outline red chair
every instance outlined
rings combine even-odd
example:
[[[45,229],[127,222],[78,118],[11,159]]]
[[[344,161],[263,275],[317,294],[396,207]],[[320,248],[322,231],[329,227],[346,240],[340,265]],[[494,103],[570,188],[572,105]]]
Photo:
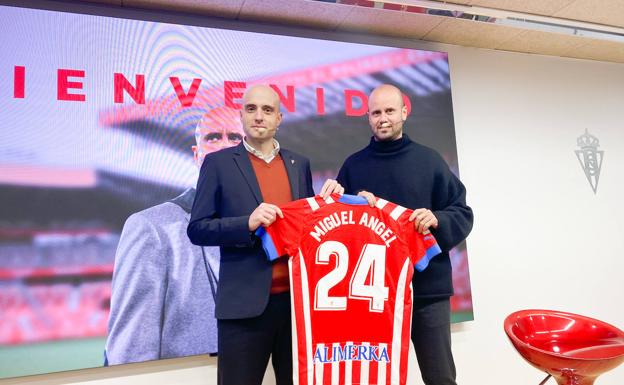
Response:
[[[616,367],[624,361],[624,332],[613,326],[601,321],[580,315],[557,311],[545,310],[522,310],[511,314],[504,320],[504,330],[515,348],[525,360],[535,367],[549,374],[540,385],[544,384],[550,376],[554,377],[559,385],[592,385],[597,377],[601,374]]]

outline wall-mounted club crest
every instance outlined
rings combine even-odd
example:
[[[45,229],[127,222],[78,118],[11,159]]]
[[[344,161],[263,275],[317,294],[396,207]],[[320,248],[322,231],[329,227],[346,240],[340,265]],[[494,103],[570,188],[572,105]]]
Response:
[[[597,191],[598,184],[603,157],[604,155],[604,151],[598,150],[599,144],[599,140],[594,136],[588,133],[587,128],[584,134],[577,138],[577,144],[580,149],[575,151],[577,158],[594,193],[598,192]]]

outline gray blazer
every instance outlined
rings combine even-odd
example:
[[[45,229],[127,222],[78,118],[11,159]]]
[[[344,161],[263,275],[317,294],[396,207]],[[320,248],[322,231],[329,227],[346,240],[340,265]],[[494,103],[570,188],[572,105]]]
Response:
[[[116,253],[112,284],[111,307],[105,353],[108,365],[217,352],[217,330],[214,312],[214,292],[216,280],[211,287],[209,280],[218,278],[219,260],[219,250],[215,247],[205,247],[203,257],[202,248],[191,244],[187,236],[186,231],[190,216],[180,205],[184,206],[189,212],[196,190],[190,189],[174,200],[178,203],[166,202],[131,215],[124,225]]]

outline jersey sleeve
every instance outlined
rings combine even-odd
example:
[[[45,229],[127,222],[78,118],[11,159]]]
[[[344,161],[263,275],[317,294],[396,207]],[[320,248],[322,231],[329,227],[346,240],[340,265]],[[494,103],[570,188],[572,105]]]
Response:
[[[278,217],[269,227],[260,226],[255,234],[259,237],[262,242],[263,247],[270,261],[272,261],[284,255],[293,255],[298,250],[305,218],[309,211],[306,199],[302,199],[291,202],[280,207],[284,217],[282,218]]]
[[[401,234],[405,240],[409,250],[410,256],[415,267],[418,271],[422,271],[426,269],[431,259],[441,252],[441,250],[434,236],[429,232],[422,234],[417,231],[413,221],[409,221],[408,219],[412,212],[412,210],[406,210],[399,219]]]

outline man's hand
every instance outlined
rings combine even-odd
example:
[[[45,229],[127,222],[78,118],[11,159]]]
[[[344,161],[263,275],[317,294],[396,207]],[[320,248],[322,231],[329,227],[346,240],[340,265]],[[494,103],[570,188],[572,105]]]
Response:
[[[367,201],[370,207],[375,207],[376,203],[376,197],[371,193],[363,190],[359,192],[358,192],[357,196],[359,196],[364,197]]]
[[[409,221],[414,221],[414,224],[417,231],[422,234],[428,232],[430,227],[436,229],[438,226],[438,221],[434,214],[433,214],[431,210],[423,208],[418,208],[420,209],[415,209],[409,218]]]
[[[344,193],[344,187],[343,187],[335,180],[331,179],[327,179],[322,187],[320,192],[319,195],[324,199],[335,193],[341,195]]]
[[[248,221],[248,226],[250,231],[253,232],[259,228],[262,225],[266,227],[273,223],[277,217],[283,218],[283,214],[281,210],[278,206],[272,204],[266,203],[261,203],[251,214]]]

